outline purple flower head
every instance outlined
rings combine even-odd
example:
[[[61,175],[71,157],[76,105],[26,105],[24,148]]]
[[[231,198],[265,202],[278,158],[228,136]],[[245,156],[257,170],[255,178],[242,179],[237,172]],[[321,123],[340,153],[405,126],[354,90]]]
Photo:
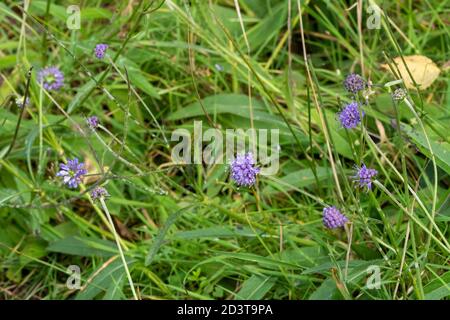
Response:
[[[364,116],[364,113],[362,109],[360,115],[360,110],[358,105],[357,102],[352,102],[344,107],[344,108],[339,114],[339,119],[341,123],[342,127],[348,129],[356,128],[361,121],[361,116]]]
[[[323,210],[323,222],[325,227],[331,229],[336,228],[343,227],[348,220],[348,218],[339,211],[336,207],[332,206],[333,207],[325,207]]]
[[[361,188],[367,187],[367,190],[371,190],[372,186],[372,178],[373,178],[378,174],[377,170],[369,168],[367,168],[365,164],[364,165],[363,163],[361,167],[356,166],[355,169],[355,173],[354,180],[359,182],[358,186]]]
[[[102,59],[104,56],[108,47],[110,47],[106,44],[97,44],[94,50],[95,54],[95,55],[98,59]]]
[[[16,98],[15,102],[18,107],[21,108],[24,106],[24,97],[22,96],[20,96]],[[28,96],[25,102],[25,105],[28,106],[30,102],[29,98]]]
[[[87,121],[87,123],[91,129],[96,129],[98,127],[99,123],[98,117],[96,116],[90,116],[92,117],[88,117],[86,121]]]
[[[365,81],[364,80],[360,75],[352,73],[348,75],[344,81],[344,86],[346,90],[354,94],[364,89],[366,85]]]
[[[64,79],[64,75],[63,74],[57,67],[47,67],[43,69],[41,69],[38,73],[37,78],[39,83],[42,83],[43,87],[47,90],[57,90],[63,86]]]
[[[63,177],[63,183],[67,185],[70,188],[77,188],[82,181],[83,176],[88,173],[84,167],[84,163],[79,163],[78,159],[74,158],[73,160],[68,160],[67,164],[61,163],[60,166],[60,171],[55,175]]]
[[[101,198],[104,198],[109,196],[109,194],[105,188],[101,187],[96,187],[92,190],[91,195],[91,196],[93,200],[97,200]]]
[[[239,155],[232,161],[231,165],[231,176],[232,180],[234,180],[237,185],[241,186],[245,186],[249,187],[255,184],[256,180],[256,176],[261,170],[255,166],[255,162],[253,156],[254,155],[250,152],[246,154]]]

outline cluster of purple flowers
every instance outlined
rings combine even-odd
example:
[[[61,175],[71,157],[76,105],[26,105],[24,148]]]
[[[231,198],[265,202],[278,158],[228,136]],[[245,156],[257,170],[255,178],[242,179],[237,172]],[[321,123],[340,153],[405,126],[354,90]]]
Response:
[[[230,166],[231,170],[231,177],[235,182],[239,186],[249,187],[254,185],[256,181],[256,177],[260,170],[259,168],[255,166],[255,161],[251,152],[247,152],[249,153],[239,155],[233,160]]]
[[[104,56],[108,47],[110,47],[106,44],[97,44],[94,50],[95,55],[98,59],[102,59]]]
[[[99,120],[97,116],[90,116],[92,117],[88,117],[86,121],[88,125],[91,129],[95,129],[97,128],[99,124]]]
[[[105,198],[109,196],[109,194],[105,188],[101,187],[95,187],[91,192],[91,196],[93,200],[98,200],[101,198]]]
[[[343,110],[339,113],[339,119],[341,123],[342,127],[346,128],[347,129],[352,129],[357,127],[361,121],[361,119],[364,115],[364,113],[359,107],[357,102],[351,102],[351,103],[345,106]]]
[[[356,166],[356,173],[354,177],[353,176],[354,180],[358,182],[358,187],[362,188],[366,187],[368,191],[372,189],[372,179],[378,174],[377,170],[371,168],[367,168],[365,164],[362,164],[361,167]]]
[[[42,84],[45,89],[50,91],[54,90],[58,90],[63,86],[64,82],[64,76],[60,69],[54,66],[52,67],[48,67],[41,69],[38,73],[37,78],[38,82]]]
[[[332,229],[336,228],[343,227],[348,220],[348,218],[339,211],[336,207],[332,206],[333,207],[325,207],[323,210],[323,223],[326,228]]]
[[[366,86],[366,82],[364,80],[360,75],[353,73],[348,75],[344,81],[344,86],[346,90],[354,94],[358,93],[360,91],[364,90]]]
[[[83,162],[79,162],[78,158],[76,158],[67,161],[67,164],[61,163],[60,166],[60,171],[56,175],[63,178],[63,183],[67,185],[70,188],[77,188],[80,183],[82,183],[82,179],[85,174],[87,174],[87,171]]]

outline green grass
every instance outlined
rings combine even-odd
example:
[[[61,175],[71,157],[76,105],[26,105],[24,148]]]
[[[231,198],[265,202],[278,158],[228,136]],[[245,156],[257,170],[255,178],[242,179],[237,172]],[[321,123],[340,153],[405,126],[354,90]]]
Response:
[[[364,1],[360,33],[356,6],[352,8],[344,1],[239,0],[191,1],[81,1],[81,30],[68,30],[66,9],[73,1],[34,0],[24,12],[21,1],[6,1],[0,4],[0,255],[0,299],[133,299],[132,283],[138,299],[444,299],[450,297],[450,137],[450,95],[448,89],[449,1]],[[280,168],[275,176],[260,176],[255,188],[239,188],[230,180],[227,165],[177,165],[171,161],[171,133],[178,128],[193,130],[194,119],[221,130],[240,128],[280,129]],[[392,58],[417,54],[430,58],[442,69],[439,77],[427,90],[408,89],[408,100],[397,103],[390,98],[391,91],[402,84],[387,88],[386,83],[398,79],[379,65],[388,64],[396,71]],[[362,125],[351,131],[340,128],[336,114],[351,98],[341,84],[349,72],[363,73],[373,84]],[[67,189],[56,175],[60,163],[75,156],[86,162],[90,177],[77,189]],[[41,90],[36,78],[37,71],[47,65],[58,65],[65,74],[65,86],[57,92]],[[353,166],[362,162],[380,171],[371,192],[355,189],[351,179]],[[343,228],[329,231],[322,225],[322,210],[325,205],[337,205],[352,221]],[[377,3],[382,10],[380,29],[367,30],[367,3]],[[66,287],[70,265],[80,266],[81,290]],[[103,205],[92,200],[88,192],[101,183],[111,195]],[[109,43],[108,55],[102,61],[95,58],[92,51],[96,43]],[[30,104],[23,112],[14,104],[15,96],[28,93]],[[85,126],[86,116],[97,115],[102,125],[94,132]],[[380,286],[369,288],[374,279],[373,267],[379,268]],[[28,71],[33,67],[27,91]],[[110,227],[109,212],[116,228]]]

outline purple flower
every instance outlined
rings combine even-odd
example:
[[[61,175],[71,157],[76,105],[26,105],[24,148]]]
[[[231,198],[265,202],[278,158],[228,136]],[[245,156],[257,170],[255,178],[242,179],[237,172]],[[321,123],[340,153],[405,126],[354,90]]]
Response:
[[[360,167],[356,166],[355,168],[356,172],[354,177],[354,180],[359,182],[359,187],[362,188],[367,187],[367,190],[371,190],[372,186],[372,178],[376,176],[378,174],[377,170],[369,168],[367,168],[365,164],[361,164],[363,165]]]
[[[337,228],[344,226],[345,224],[348,220],[348,218],[339,211],[336,207],[332,206],[333,207],[325,207],[323,210],[323,222],[325,227],[330,229]]]
[[[83,176],[88,172],[84,167],[84,163],[79,163],[78,159],[74,158],[73,160],[68,160],[67,164],[61,163],[60,166],[60,171],[55,175],[63,177],[63,183],[68,185],[69,188],[77,188],[82,181]]]
[[[41,69],[38,73],[37,78],[39,83],[42,83],[44,88],[47,90],[57,90],[63,86],[64,78],[64,76],[62,72],[56,67],[47,67],[43,69]]]
[[[94,50],[95,54],[95,55],[98,59],[102,59],[104,56],[108,47],[110,47],[106,44],[97,44]]]
[[[88,117],[86,121],[87,121],[87,123],[91,129],[96,129],[98,127],[99,123],[98,117],[96,116],[90,116],[92,117]]]
[[[364,116],[364,113],[361,109],[361,113],[360,115],[360,110],[357,102],[352,102],[344,107],[344,108],[339,114],[339,119],[341,123],[342,127],[348,129],[356,128],[361,121],[361,116]]]
[[[91,195],[91,196],[93,200],[97,200],[101,198],[104,198],[109,196],[109,194],[105,188],[101,187],[96,187],[92,190]]]
[[[255,167],[255,162],[253,156],[251,152],[245,154],[239,155],[232,161],[231,166],[231,176],[232,180],[234,180],[237,185],[242,186],[247,186],[249,187],[255,184],[256,180],[256,175],[260,172],[259,168]]]
[[[364,80],[360,75],[352,73],[348,75],[344,81],[344,86],[346,90],[354,94],[364,89],[366,84]]]
[[[22,108],[24,105],[24,97],[22,96],[18,96],[15,101],[16,105],[20,108]],[[28,106],[30,101],[28,96],[25,102],[25,105]]]

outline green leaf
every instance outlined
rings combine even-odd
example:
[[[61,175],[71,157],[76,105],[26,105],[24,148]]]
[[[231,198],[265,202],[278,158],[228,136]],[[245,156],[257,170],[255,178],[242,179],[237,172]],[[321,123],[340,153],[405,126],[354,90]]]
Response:
[[[210,238],[224,238],[245,237],[256,237],[255,233],[249,228],[244,228],[240,229],[234,228],[235,229],[224,227],[213,227],[209,228],[192,230],[187,231],[179,232],[174,235],[175,238],[184,239]]]
[[[439,300],[444,298],[450,296],[450,271],[448,271],[432,281],[424,287],[425,297],[426,300]]]
[[[115,246],[112,242],[105,240],[99,239],[78,237],[74,236],[71,236],[66,238],[52,242],[47,248],[48,251],[57,252],[71,255],[84,256],[91,256],[110,257],[117,254],[117,250]]]
[[[104,298],[113,298],[119,297],[121,293],[119,293],[122,289],[125,272],[124,266],[121,259],[117,258],[116,260],[104,267],[104,265],[99,266],[97,270],[94,270],[88,279],[95,275],[90,283],[87,284],[85,288],[78,293],[76,297],[77,300],[90,300],[94,298],[102,292],[105,292]],[[135,263],[135,259],[127,259],[127,264],[129,268]]]
[[[248,118],[250,117],[249,108],[249,100],[248,96],[239,94],[219,94],[217,95],[209,96],[203,99],[202,100],[203,105],[208,113],[212,116],[216,114],[228,113],[237,115]],[[195,102],[169,115],[167,119],[170,120],[177,120],[200,116],[204,116],[204,112],[200,103],[199,102]],[[254,111],[264,111],[265,109],[263,104],[259,101],[255,99],[252,99],[252,104]]]
[[[427,132],[431,147],[436,159],[437,165],[449,174],[450,174],[450,144],[439,139],[434,137]],[[402,124],[402,128],[407,134],[411,138],[417,146],[427,157],[431,159],[431,155],[428,143],[425,136],[422,131],[418,128],[413,128],[407,125]]]
[[[131,84],[136,86],[150,96],[160,100],[160,96],[157,90],[139,70],[131,69],[128,70],[128,71],[130,82]]]
[[[113,13],[107,9],[101,8],[87,7],[89,8],[80,8],[81,21],[85,20],[102,19],[111,19]],[[50,15],[59,19],[65,21],[69,15],[67,12],[67,8],[63,6],[55,4],[54,2],[51,2],[50,11]],[[37,0],[32,0],[30,6],[30,10],[34,11],[40,15],[44,15],[46,11],[47,5],[47,1]]]
[[[314,175],[311,169],[303,169],[290,173],[274,182],[277,184],[279,184],[280,188],[276,188],[270,185],[266,186],[263,190],[263,193],[267,194],[271,194],[281,192],[280,189],[284,192],[294,190],[297,188],[303,188],[311,185],[316,183]],[[324,181],[330,179],[331,175],[330,168],[324,167],[317,167],[316,169],[318,181]]]
[[[68,15],[66,12],[66,8],[62,6],[52,3],[51,2],[49,13],[50,15],[59,19],[60,20],[66,21]],[[30,10],[34,14],[44,15],[46,12],[47,5],[47,1],[37,0],[35,0],[30,2]]]
[[[77,108],[81,105],[80,104],[86,97],[96,86],[96,82],[92,79],[91,79],[81,87],[78,91],[74,98],[70,101],[67,112],[70,114],[71,113]]]
[[[288,7],[286,2],[282,2],[268,14],[257,24],[253,27],[247,32],[248,41],[252,50],[255,51],[262,45],[269,42],[274,38],[278,36],[279,33],[284,26],[287,18],[287,7]]]
[[[192,207],[190,206],[183,208],[174,213],[170,215],[166,221],[165,225],[161,229],[159,233],[155,239],[152,246],[149,251],[145,260],[145,266],[149,266],[152,262],[157,252],[162,245],[167,232],[172,224],[183,214],[185,210],[186,210]]]
[[[309,296],[309,300],[333,300],[342,299],[342,297],[333,279],[327,279]]]
[[[126,275],[123,273],[119,275],[117,279],[112,279],[111,283],[102,299],[105,300],[122,300],[126,299],[126,298],[122,290],[122,289]]]
[[[114,14],[110,11],[106,9],[102,8],[84,8],[82,9],[81,10],[81,15],[82,19],[89,19],[87,20],[96,19],[111,19],[113,15]]]
[[[263,299],[265,295],[274,285],[276,281],[273,278],[261,275],[253,275],[243,283],[242,287],[239,291],[235,296],[236,300],[258,300]]]
[[[43,257],[47,254],[46,248],[47,242],[40,239],[37,239],[31,238],[25,245],[23,249],[21,250],[21,254],[19,259],[19,263],[21,267],[22,267],[35,260],[33,259],[38,259]]]
[[[318,246],[314,246],[310,247],[304,247],[296,249],[291,249],[285,250],[280,253],[281,257],[281,260],[285,261],[292,264],[296,265],[302,268],[310,268],[322,264],[330,262],[330,258],[323,248]]]

